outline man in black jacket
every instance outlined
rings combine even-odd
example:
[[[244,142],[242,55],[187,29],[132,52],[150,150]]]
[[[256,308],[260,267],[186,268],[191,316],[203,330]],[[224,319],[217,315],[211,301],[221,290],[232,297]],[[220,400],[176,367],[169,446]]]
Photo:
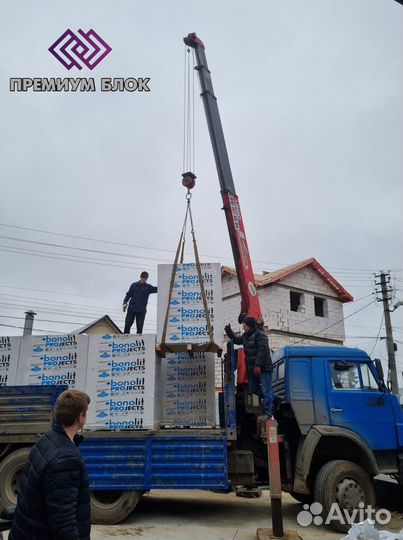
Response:
[[[229,324],[225,328],[226,334],[236,344],[243,345],[245,353],[247,368],[247,372],[250,385],[250,392],[263,398],[263,413],[268,418],[272,418],[272,405],[273,401],[272,382],[272,373],[273,369],[267,336],[263,330],[258,326],[255,318],[251,317],[246,317],[243,321],[243,325],[244,333],[240,336],[236,336]]]
[[[77,390],[67,390],[60,395],[56,402],[54,410],[55,422],[54,427],[42,436],[32,449],[23,476],[11,531],[9,536],[9,540],[90,540],[90,496],[88,476],[84,462],[77,447],[83,438],[76,433],[83,428],[90,399],[88,395]]]
[[[147,272],[143,271],[140,276],[140,281],[132,283],[123,300],[123,312],[127,311],[125,322],[124,334],[129,334],[134,321],[136,319],[137,334],[142,334],[143,327],[146,314],[149,295],[153,293],[157,293],[157,287],[146,283],[149,276]]]

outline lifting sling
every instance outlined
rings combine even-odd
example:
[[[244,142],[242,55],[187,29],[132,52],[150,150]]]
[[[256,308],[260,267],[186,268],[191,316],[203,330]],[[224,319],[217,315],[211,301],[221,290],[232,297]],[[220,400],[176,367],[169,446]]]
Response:
[[[161,341],[159,348],[163,355],[167,352],[219,352],[222,348],[214,343],[213,334],[213,329],[206,294],[196,238],[192,213],[191,202],[192,194],[190,190],[194,187],[196,177],[193,173],[189,172],[183,174],[182,184],[187,187],[186,200],[186,209],[184,221],[178,244],[172,269],[168,299]],[[169,314],[169,307],[171,303],[172,297],[178,265],[182,265],[184,261],[184,253],[186,238],[186,231],[188,219],[190,223],[194,255],[200,289],[206,321],[208,336],[208,342],[199,344],[182,342],[183,343],[166,343]]]

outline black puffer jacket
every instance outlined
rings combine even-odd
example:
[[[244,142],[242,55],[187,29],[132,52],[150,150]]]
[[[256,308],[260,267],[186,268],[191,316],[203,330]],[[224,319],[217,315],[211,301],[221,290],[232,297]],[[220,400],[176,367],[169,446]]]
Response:
[[[257,327],[248,332],[244,332],[241,336],[236,336],[231,328],[226,334],[233,340],[235,344],[243,345],[245,353],[248,376],[250,376],[254,367],[260,367],[263,372],[272,372],[273,370],[267,335],[265,333],[261,328]]]
[[[90,496],[88,476],[85,465],[77,446],[82,440],[82,436],[76,436],[74,443],[60,426],[55,425],[53,429],[44,434],[32,449],[24,473],[18,498],[17,506],[11,532],[13,540],[86,540],[90,538]]]

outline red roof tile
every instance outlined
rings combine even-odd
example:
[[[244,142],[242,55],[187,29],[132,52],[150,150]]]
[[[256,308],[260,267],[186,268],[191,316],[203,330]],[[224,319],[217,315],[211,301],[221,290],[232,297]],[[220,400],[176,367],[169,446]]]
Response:
[[[352,295],[314,258],[310,258],[288,266],[284,268],[260,275],[261,274],[255,274],[256,285],[258,288],[272,285],[281,281],[290,275],[304,268],[311,267],[337,295],[340,301],[344,303],[353,301]],[[231,275],[236,276],[236,271],[233,267],[222,266],[222,275]]]

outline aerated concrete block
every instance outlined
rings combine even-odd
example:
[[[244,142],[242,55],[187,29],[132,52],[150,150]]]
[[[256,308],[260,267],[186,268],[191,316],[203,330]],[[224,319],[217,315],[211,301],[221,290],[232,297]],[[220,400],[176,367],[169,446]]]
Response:
[[[158,299],[157,322],[157,341],[172,344],[190,343],[200,345],[208,343],[209,339],[206,317],[196,264],[192,263],[177,265],[170,301],[169,296],[173,265],[158,265]],[[213,329],[213,341],[221,347],[223,339],[222,304],[221,289],[221,267],[219,263],[202,263],[201,267],[208,309]],[[167,310],[168,308],[168,316],[165,340],[162,339]]]
[[[53,336],[25,336],[19,339],[21,340],[16,381],[17,385],[39,385],[66,384],[71,389],[85,390],[88,347],[88,336],[72,333],[72,334]]]
[[[0,337],[0,387],[5,386],[11,386],[16,384],[18,360],[21,341],[21,338],[17,337]]]
[[[155,353],[155,335],[120,335],[108,335],[90,336],[88,361],[86,390],[91,398],[86,427],[92,429],[118,430],[129,429],[156,429],[159,424],[159,398],[160,360]]]
[[[181,353],[170,353],[162,359],[161,370],[162,405],[161,416],[161,424],[167,426],[190,427],[215,427],[215,363],[216,355],[212,353],[194,353],[192,358],[186,353]]]

